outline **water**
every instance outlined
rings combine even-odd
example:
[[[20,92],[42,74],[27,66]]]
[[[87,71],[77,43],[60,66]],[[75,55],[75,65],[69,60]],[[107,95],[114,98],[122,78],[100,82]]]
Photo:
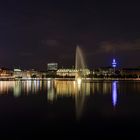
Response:
[[[137,128],[140,124],[140,82],[138,81],[83,81],[79,84],[75,81],[67,81],[50,80],[46,81],[0,81],[0,126],[1,134],[9,136],[13,136],[19,138],[26,136],[36,136],[37,133],[40,138],[40,136],[53,137],[55,132],[59,135],[66,136],[93,136],[102,134],[103,135],[124,135],[133,134],[139,130]]]

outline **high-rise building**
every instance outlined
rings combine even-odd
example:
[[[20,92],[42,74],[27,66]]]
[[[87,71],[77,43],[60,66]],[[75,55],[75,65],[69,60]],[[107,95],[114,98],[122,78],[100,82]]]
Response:
[[[58,67],[58,63],[48,63],[47,66],[47,70],[50,71],[57,71]]]
[[[22,70],[20,69],[14,69],[14,77],[17,78],[22,78]]]

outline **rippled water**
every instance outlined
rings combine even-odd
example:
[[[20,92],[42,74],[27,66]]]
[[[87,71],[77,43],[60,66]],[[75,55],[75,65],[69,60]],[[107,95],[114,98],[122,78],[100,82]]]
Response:
[[[23,135],[23,131],[26,129],[29,134],[33,134],[37,132],[37,130],[41,130],[41,132],[49,129],[49,135],[53,131],[60,131],[59,126],[62,134],[67,134],[66,130],[76,132],[77,129],[85,132],[89,131],[94,130],[95,134],[101,133],[106,134],[108,130],[115,134],[112,130],[112,128],[119,128],[121,134],[124,134],[121,130],[133,127],[139,125],[140,115],[140,81],[85,81],[81,82],[73,81],[63,81],[50,79],[45,81],[0,81],[0,116],[1,132],[5,133],[7,128],[10,133],[17,132],[18,134]],[[99,128],[102,126],[103,129]]]

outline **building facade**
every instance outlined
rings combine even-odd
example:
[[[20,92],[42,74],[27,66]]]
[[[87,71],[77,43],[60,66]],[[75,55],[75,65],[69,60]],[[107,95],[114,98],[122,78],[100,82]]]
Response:
[[[47,71],[57,71],[58,69],[58,63],[48,63],[47,66]]]
[[[71,77],[77,77],[79,74],[79,72],[82,77],[85,76],[89,75],[90,74],[90,70],[88,69],[79,69],[81,70],[73,69],[58,69],[56,74],[58,75],[56,76],[68,77],[66,76]]]

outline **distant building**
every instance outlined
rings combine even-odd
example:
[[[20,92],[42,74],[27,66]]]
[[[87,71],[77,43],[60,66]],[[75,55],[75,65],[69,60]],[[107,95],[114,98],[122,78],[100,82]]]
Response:
[[[58,63],[48,63],[47,66],[47,70],[50,71],[57,71],[58,69]]]
[[[16,78],[24,78],[22,79],[26,78],[24,79],[29,78],[42,78],[42,73],[34,70],[34,69],[29,70],[25,70],[23,71],[20,69],[14,69],[14,72],[13,77]]]
[[[14,69],[14,73],[13,74],[14,78],[22,78],[22,70],[20,69]]]
[[[58,69],[57,71],[57,75],[60,76],[66,77],[64,76],[72,77],[76,77],[77,76],[79,72],[83,73],[85,74],[80,76],[86,76],[90,74],[90,70],[88,69],[79,70],[73,69]]]
[[[75,77],[77,75],[78,71],[79,70],[73,69],[58,69],[57,72],[58,77],[59,76],[64,76],[62,77],[67,76]]]
[[[112,66],[114,70],[114,75],[115,73],[115,72],[117,64],[115,59],[113,57]]]
[[[112,67],[115,69],[117,65],[117,64],[115,59],[113,59],[112,63]]]
[[[10,70],[6,68],[0,68],[0,78],[11,78],[13,74],[14,73]]]
[[[140,77],[140,69],[138,68],[124,68],[121,70],[121,74],[124,75],[138,75],[136,76]]]
[[[98,75],[96,76],[102,75],[107,76],[108,75],[109,76],[113,74],[114,73],[114,69],[111,67],[103,67],[93,70],[93,75]]]

